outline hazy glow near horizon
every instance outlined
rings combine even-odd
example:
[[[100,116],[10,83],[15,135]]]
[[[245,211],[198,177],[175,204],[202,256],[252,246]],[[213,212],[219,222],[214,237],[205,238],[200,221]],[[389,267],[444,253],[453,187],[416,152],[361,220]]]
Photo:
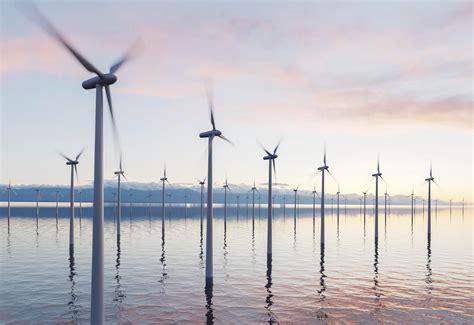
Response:
[[[430,161],[439,186],[434,189],[438,198],[472,201],[473,19],[473,2],[294,3],[273,5],[242,3],[123,3],[85,1],[63,4],[56,2],[39,2],[40,8],[88,59],[104,71],[138,36],[142,45],[140,53],[120,71],[112,92],[124,153],[124,168],[130,180],[141,182],[158,181],[166,162],[170,182],[193,182],[206,176],[206,142],[197,135],[211,127],[203,84],[208,80],[213,80],[217,127],[236,144],[231,146],[217,138],[215,142],[215,182],[220,185],[227,175],[230,183],[266,183],[267,166],[258,142],[272,149],[279,138],[283,138],[277,162],[278,182],[309,189],[321,185],[315,169],[322,163],[323,143],[327,144],[328,163],[344,193],[359,193],[367,188],[379,154],[383,173],[393,194],[426,193],[424,178],[428,176]],[[22,184],[67,184],[69,170],[54,149],[74,156],[85,144],[87,148],[78,167],[83,184],[93,179],[94,92],[82,90],[81,82],[91,77],[64,49],[19,12],[12,2],[1,2],[1,137],[0,182]],[[109,118],[106,111],[105,170],[111,179],[119,164],[111,138]],[[337,190],[337,182],[329,181],[329,192]]]

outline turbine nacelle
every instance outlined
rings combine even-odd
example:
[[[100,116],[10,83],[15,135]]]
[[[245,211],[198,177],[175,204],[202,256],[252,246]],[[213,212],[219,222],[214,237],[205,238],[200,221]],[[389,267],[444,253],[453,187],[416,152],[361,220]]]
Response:
[[[215,130],[212,130],[200,133],[200,138],[207,138],[216,136],[218,137],[222,135],[222,132],[218,130],[214,129]]]
[[[122,175],[123,176],[124,175],[124,171],[117,171],[113,173],[116,175]]]
[[[104,74],[103,75],[94,77],[87,80],[82,83],[82,87],[85,89],[92,89],[96,88],[96,85],[100,85],[105,86],[113,84],[117,81],[117,77],[113,74],[111,73]]]
[[[428,177],[430,178],[427,178],[424,180],[429,182],[430,181],[434,181],[434,178],[432,177]]]
[[[378,172],[374,174],[371,175],[374,177],[381,177],[382,175],[382,173]]]
[[[279,156],[275,154],[271,154],[273,155],[268,155],[262,158],[265,160],[272,160],[277,158]]]
[[[80,162],[78,161],[68,161],[67,160],[66,165],[76,165]]]
[[[160,179],[160,181],[164,181],[163,182],[168,180],[167,177],[164,177]]]
[[[318,168],[319,171],[328,170],[329,166],[325,165],[326,166],[322,166]]]

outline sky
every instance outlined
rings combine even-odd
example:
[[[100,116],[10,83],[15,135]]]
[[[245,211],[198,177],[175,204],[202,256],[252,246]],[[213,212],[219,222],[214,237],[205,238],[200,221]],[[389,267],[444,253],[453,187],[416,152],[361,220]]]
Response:
[[[359,193],[364,190],[375,191],[371,176],[375,171],[379,155],[381,169],[390,193],[425,195],[430,162],[438,185],[434,189],[436,198],[473,201],[473,3],[468,1],[376,2],[256,2],[171,2],[81,1],[63,3],[56,1],[38,1],[38,7],[82,54],[102,70],[107,70],[137,39],[139,46],[132,59],[117,73],[118,81],[112,87],[112,95],[123,151],[123,163],[128,179],[135,182],[158,182],[166,163],[169,182],[194,184],[207,175],[207,140],[199,138],[199,133],[211,129],[205,87],[212,83],[217,128],[235,145],[216,139],[214,143],[214,182],[220,187],[227,176],[230,184],[266,184],[269,170],[259,143],[270,150],[282,139],[277,162],[277,182],[308,190],[322,185],[316,169],[321,163],[325,144],[328,164],[336,179],[328,179],[328,192]],[[68,184],[70,171],[56,151],[72,156],[86,148],[78,166],[81,183],[90,183],[93,177],[95,91],[83,90],[81,83],[92,76],[63,48],[18,10],[14,2],[1,1],[1,40],[0,183],[27,184]],[[113,141],[109,114],[105,111],[105,176],[112,180],[119,160]]]

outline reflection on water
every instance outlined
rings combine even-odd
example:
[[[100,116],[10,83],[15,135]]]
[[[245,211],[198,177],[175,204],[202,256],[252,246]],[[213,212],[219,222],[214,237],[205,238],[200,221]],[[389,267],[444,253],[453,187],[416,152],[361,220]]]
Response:
[[[120,257],[121,255],[120,240],[117,240],[117,247],[116,262],[115,266],[116,272],[115,278],[116,282],[115,292],[114,301],[118,304],[122,303],[125,297],[125,295],[122,290],[120,280],[121,280],[120,271]]]
[[[68,308],[71,314],[71,317],[73,321],[77,321],[80,316],[82,307],[81,306],[77,304],[78,297],[75,292],[75,288],[76,284],[75,279],[76,274],[75,267],[75,261],[74,256],[72,253],[69,258],[69,275],[68,279],[69,279],[71,285],[70,290],[70,299],[68,303]]]
[[[319,299],[320,306],[320,310],[317,313],[317,317],[319,320],[323,320],[328,318],[327,314],[324,311],[325,304],[325,300],[326,296],[325,295],[326,288],[325,277],[326,279],[325,270],[325,265],[324,267],[325,259],[324,261],[325,254],[325,250],[324,246],[321,246],[320,253],[320,264],[319,275],[320,273],[319,280],[319,289],[317,290]]]
[[[206,306],[206,311],[205,315],[207,324],[214,324],[213,305],[212,299],[213,297],[213,284],[212,282],[208,282],[205,287],[205,291],[206,303],[205,308]]]
[[[412,219],[410,208],[387,207],[385,231],[387,235],[379,238],[378,244],[363,238],[366,232],[370,240],[374,229],[373,215],[368,214],[364,221],[362,207],[347,207],[347,217],[327,214],[326,223],[327,238],[324,248],[319,248],[319,231],[313,231],[313,210],[301,206],[296,229],[290,218],[285,224],[283,206],[275,205],[273,260],[266,260],[266,222],[237,222],[235,206],[230,208],[225,225],[223,209],[215,209],[215,245],[222,248],[216,250],[214,286],[206,286],[204,275],[204,243],[205,229],[201,231],[199,206],[189,206],[185,220],[184,209],[172,208],[172,226],[166,230],[166,241],[161,236],[161,214],[149,218],[148,204],[142,206],[134,205],[133,227],[124,227],[120,242],[116,241],[112,205],[105,210],[104,239],[106,321],[111,324],[232,323],[247,324],[264,323],[352,323],[365,324],[388,323],[472,323],[474,308],[472,304],[473,260],[470,243],[472,239],[472,211],[466,207],[464,221],[461,209],[453,208],[450,222],[449,207],[439,209],[439,218],[433,221],[431,241],[426,241],[427,218],[423,222],[421,206]],[[56,229],[55,209],[41,211],[37,232],[34,205],[20,217],[13,212],[8,233],[7,218],[0,219],[0,278],[0,296],[2,308],[0,323],[88,323],[90,298],[90,261],[92,230],[89,208],[85,208],[82,235],[77,235],[74,256],[68,257],[69,219],[62,209]]]
[[[266,277],[267,281],[265,285],[266,291],[267,293],[265,301],[266,303],[265,307],[267,311],[268,319],[268,323],[272,324],[277,322],[273,313],[272,312],[272,307],[273,303],[272,298],[273,298],[272,287],[272,258],[271,256],[267,256],[267,266]]]

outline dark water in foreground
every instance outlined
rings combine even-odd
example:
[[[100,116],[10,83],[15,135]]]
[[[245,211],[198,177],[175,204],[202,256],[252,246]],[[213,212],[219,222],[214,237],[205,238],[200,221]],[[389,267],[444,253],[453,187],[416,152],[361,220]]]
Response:
[[[326,249],[322,253],[319,243],[319,216],[313,232],[312,209],[301,209],[294,229],[293,210],[287,209],[285,219],[281,209],[275,210],[273,262],[268,269],[266,258],[266,222],[263,208],[260,221],[257,214],[253,232],[251,210],[248,215],[243,208],[237,221],[235,210],[230,211],[225,235],[221,210],[214,223],[214,285],[212,293],[205,291],[204,275],[205,255],[205,223],[203,246],[200,240],[200,222],[198,209],[189,210],[185,220],[183,209],[174,208],[166,222],[166,242],[161,242],[161,219],[155,215],[149,221],[147,208],[135,210],[136,215],[130,222],[128,211],[124,208],[120,251],[117,246],[112,210],[106,210],[105,241],[106,320],[108,324],[188,323],[263,323],[271,321],[283,323],[358,323],[363,324],[386,323],[443,323],[470,324],[474,323],[472,231],[472,210],[466,210],[463,216],[461,209],[440,209],[433,219],[432,240],[428,244],[426,232],[427,217],[419,210],[411,221],[410,209],[392,210],[386,221],[381,209],[379,245],[375,246],[372,210],[368,212],[365,225],[358,208],[341,212],[338,225],[336,212],[327,216]],[[53,210],[42,210],[38,230],[35,221],[35,208],[15,209],[8,235],[6,218],[0,218],[1,247],[0,253],[0,323],[60,323],[73,322],[87,324],[90,310],[91,218],[76,219],[76,249],[73,262],[69,258],[67,209],[62,210],[57,229]]]

